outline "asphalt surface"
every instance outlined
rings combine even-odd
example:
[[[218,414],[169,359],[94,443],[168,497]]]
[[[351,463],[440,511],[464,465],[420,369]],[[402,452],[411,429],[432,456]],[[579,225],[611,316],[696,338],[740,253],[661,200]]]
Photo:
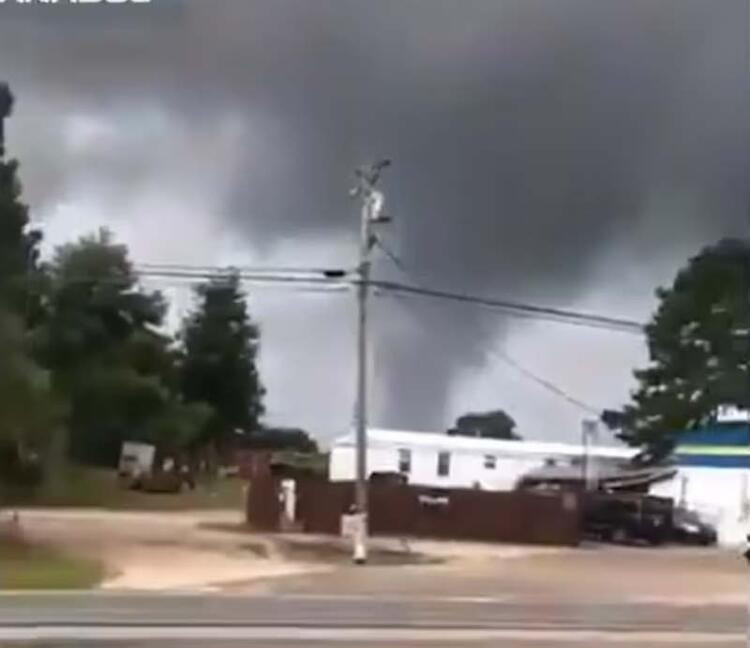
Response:
[[[307,646],[335,644],[360,647],[379,644],[435,646],[488,645],[546,646],[551,645],[603,645],[616,640],[619,647],[628,636],[635,645],[746,645],[747,608],[732,605],[696,606],[558,602],[519,602],[473,597],[418,597],[281,595],[193,594],[91,594],[9,595],[0,599],[0,639],[5,645],[21,640],[45,647],[64,645],[66,641],[92,640],[98,647],[116,641],[140,648],[194,640],[196,645],[293,646]]]
[[[213,639],[196,641],[88,641],[84,640],[64,641],[46,641],[34,643],[0,643],[3,648],[76,648],[82,647],[90,648],[208,648],[299,648],[327,648],[334,646],[361,648],[382,648],[386,646],[396,646],[400,648],[499,648],[554,648],[558,647],[583,648],[601,648],[608,645],[618,648],[684,648],[688,646],[695,648],[746,648],[747,640],[697,639],[678,639],[671,641],[652,641],[640,638],[632,640],[620,638],[612,642],[602,642],[599,638],[587,639],[577,639],[570,641],[553,638],[545,641],[501,638],[491,640],[467,641],[395,641],[388,639],[367,640],[353,642],[348,639],[317,641],[286,639],[282,640],[240,641],[217,641]]]
[[[264,648],[321,648],[329,646],[372,648],[387,645],[402,648],[449,648],[502,646],[512,648],[551,648],[555,646],[635,648],[645,646],[748,647],[747,567],[738,557],[728,552],[673,549],[659,550],[591,548],[506,560],[471,559],[432,565],[399,565],[354,567],[347,561],[332,566],[330,571],[263,580],[217,584],[209,590],[189,593],[121,592],[0,595],[0,647],[71,648],[76,645],[115,648]]]
[[[748,628],[747,610],[737,606],[714,605],[702,607],[643,604],[582,604],[574,602],[554,602],[532,603],[465,597],[417,597],[283,595],[167,594],[94,594],[60,595],[13,595],[0,601],[0,627],[72,625],[231,626],[301,627],[462,628],[550,628],[613,630],[718,632],[743,632]]]

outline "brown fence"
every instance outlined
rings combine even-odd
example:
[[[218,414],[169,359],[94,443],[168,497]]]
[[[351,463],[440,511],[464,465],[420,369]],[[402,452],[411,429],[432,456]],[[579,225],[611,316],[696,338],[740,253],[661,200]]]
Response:
[[[258,530],[275,532],[280,530],[281,524],[282,505],[279,496],[278,481],[268,476],[263,476],[252,480],[248,485],[246,501],[246,518],[249,524]]]
[[[575,494],[545,494],[526,492],[496,492],[472,490],[443,490],[372,482],[369,486],[369,531],[374,535],[404,536],[538,544],[575,545],[580,541],[580,519],[578,503]],[[309,533],[340,534],[340,516],[349,510],[353,502],[353,484],[349,482],[327,482],[320,480],[297,480],[297,499],[295,517],[302,530]],[[272,480],[263,484],[257,483],[249,489],[247,516],[250,523],[258,529],[280,530],[281,507],[278,496],[278,481]]]

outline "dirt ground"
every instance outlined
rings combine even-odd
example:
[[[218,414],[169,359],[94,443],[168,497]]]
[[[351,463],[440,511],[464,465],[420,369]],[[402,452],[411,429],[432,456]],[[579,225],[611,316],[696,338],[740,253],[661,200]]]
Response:
[[[387,594],[397,596],[445,595],[563,601],[571,597],[599,602],[609,600],[680,605],[747,604],[748,569],[736,554],[713,549],[617,547],[594,545],[575,549],[515,546],[457,542],[373,540],[372,567],[358,568],[350,564],[348,543],[343,540],[300,535],[278,536],[251,533],[243,527],[238,511],[201,511],[185,513],[115,512],[96,510],[34,510],[20,511],[21,527],[29,539],[53,543],[70,551],[102,560],[107,567],[106,589],[264,591],[319,594],[349,592],[355,595]]]
[[[581,604],[647,604],[673,606],[748,606],[748,568],[736,555],[715,549],[665,548],[656,550],[623,547],[585,546],[560,552],[503,558],[476,557],[457,558],[428,566],[405,566],[363,570],[348,565],[313,576],[301,574],[288,578],[228,585],[227,590],[293,596],[315,596],[345,592],[351,597],[374,599],[381,597],[397,600],[431,597],[467,600],[556,605],[574,602]]]
[[[221,532],[205,528],[204,524],[238,524],[238,513],[209,511],[185,513],[115,512],[96,510],[49,510],[33,509],[20,512],[22,532],[31,540],[56,545],[72,553],[101,560],[106,567],[107,575],[102,585],[103,589],[130,589],[157,590],[213,588],[219,583],[260,578],[268,578],[299,573],[312,573],[325,569],[323,565],[288,560],[280,554],[274,543],[261,536]]]

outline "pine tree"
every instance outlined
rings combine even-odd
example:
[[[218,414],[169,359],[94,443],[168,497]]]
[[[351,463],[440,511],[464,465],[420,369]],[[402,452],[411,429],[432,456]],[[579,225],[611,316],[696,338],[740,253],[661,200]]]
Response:
[[[183,323],[182,338],[184,345],[184,356],[182,368],[182,387],[186,402],[205,402],[214,409],[202,436],[203,442],[222,450],[237,435],[250,435],[259,430],[261,417],[264,412],[263,403],[264,390],[261,383],[256,363],[259,346],[259,330],[250,317],[236,274],[230,274],[225,277],[214,279],[197,287],[198,308]]]

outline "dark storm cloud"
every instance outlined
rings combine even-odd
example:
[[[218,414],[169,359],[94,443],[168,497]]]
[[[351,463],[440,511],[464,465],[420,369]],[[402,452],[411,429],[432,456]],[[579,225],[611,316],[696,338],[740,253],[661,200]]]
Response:
[[[505,1],[351,0],[198,1],[182,2],[169,19],[99,20],[95,26],[41,19],[0,23],[0,60],[20,91],[41,97],[51,105],[94,111],[152,102],[205,137],[216,115],[231,111],[245,116],[254,136],[222,214],[227,224],[261,245],[355,229],[353,206],[345,193],[353,165],[386,154],[396,161],[387,183],[389,207],[398,219],[388,236],[416,280],[447,287],[565,304],[579,293],[592,264],[611,246],[631,245],[639,258],[683,253],[682,245],[747,231],[749,158],[747,0],[509,0]],[[498,325],[463,310],[387,302],[377,307],[381,354],[378,359],[387,393],[381,419],[386,423],[422,427],[441,422],[440,406],[456,370],[484,359],[484,347]],[[48,175],[63,178],[81,161],[61,158]],[[676,200],[685,209],[661,213],[657,206]],[[112,166],[129,166],[112,151]],[[411,325],[393,325],[401,317]]]

